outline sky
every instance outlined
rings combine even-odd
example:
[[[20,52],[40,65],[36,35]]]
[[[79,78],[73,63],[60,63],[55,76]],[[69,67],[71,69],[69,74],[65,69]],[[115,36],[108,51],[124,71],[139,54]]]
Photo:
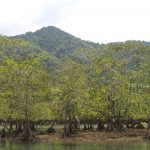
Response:
[[[29,31],[35,31],[43,27],[50,26],[55,26],[73,35],[82,39],[101,43],[105,43],[121,41],[132,40],[141,40],[150,41],[150,0],[0,0],[0,34],[5,35],[16,35],[25,33]]]

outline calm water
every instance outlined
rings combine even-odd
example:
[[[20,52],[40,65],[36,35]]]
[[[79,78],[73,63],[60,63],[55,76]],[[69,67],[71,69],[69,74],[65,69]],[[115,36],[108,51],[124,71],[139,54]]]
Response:
[[[4,142],[0,142],[0,150],[150,150],[150,142],[148,143],[142,143],[136,144],[138,143],[124,144],[92,144],[72,145],[67,145],[53,144],[49,144],[31,143],[16,143]]]

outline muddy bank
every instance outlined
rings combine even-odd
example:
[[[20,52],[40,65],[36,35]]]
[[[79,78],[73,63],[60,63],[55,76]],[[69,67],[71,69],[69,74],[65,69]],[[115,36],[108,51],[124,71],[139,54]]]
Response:
[[[130,130],[126,130],[118,132],[112,132],[100,131],[102,132],[92,131],[80,132],[74,136],[68,137],[63,138],[61,132],[59,132],[51,134],[46,133],[40,134],[36,133],[32,142],[50,143],[92,143],[109,142],[141,142],[145,140],[144,138],[147,131],[148,130],[142,129],[128,129]],[[13,135],[15,136],[10,136],[2,140],[15,141],[19,141],[19,135]]]

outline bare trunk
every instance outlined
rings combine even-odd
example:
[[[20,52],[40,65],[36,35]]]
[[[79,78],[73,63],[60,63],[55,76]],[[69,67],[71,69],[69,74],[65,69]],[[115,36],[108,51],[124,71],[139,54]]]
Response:
[[[54,121],[52,121],[51,127],[47,129],[47,131],[45,132],[50,133],[55,133],[56,132],[54,128],[53,128],[55,123],[56,123],[55,119]]]
[[[4,126],[0,133],[0,136],[2,139],[6,137],[5,124]]]
[[[113,120],[110,118],[109,117],[106,129],[108,131],[115,131],[116,129],[114,125]]]
[[[33,136],[30,126],[29,122],[27,120],[24,122],[24,126],[21,140],[26,141],[28,141],[33,140]]]
[[[101,121],[98,122],[97,130],[100,131],[105,129],[104,125],[105,124]]]
[[[23,131],[21,140],[22,139],[24,141],[28,141],[33,140],[33,136],[30,126],[28,118],[28,106],[29,108],[28,104],[29,106],[28,101],[28,96],[27,92],[28,94],[28,90],[27,90],[24,96],[25,102],[25,118]]]
[[[16,123],[16,131],[15,132],[17,133],[22,132],[22,122],[19,120],[17,120]]]
[[[74,125],[77,131],[78,130],[79,132],[80,128],[80,121],[76,115],[74,118]]]
[[[69,116],[69,119],[67,124],[67,119],[65,122],[63,134],[63,137],[68,136],[70,136],[77,133],[78,130],[77,129],[75,123],[76,125],[75,121],[76,122],[75,120],[70,117],[72,116]]]
[[[150,119],[148,119],[148,125],[147,129],[150,130]]]
[[[31,130],[32,131],[36,132],[37,130],[34,122],[30,122],[30,126]]]

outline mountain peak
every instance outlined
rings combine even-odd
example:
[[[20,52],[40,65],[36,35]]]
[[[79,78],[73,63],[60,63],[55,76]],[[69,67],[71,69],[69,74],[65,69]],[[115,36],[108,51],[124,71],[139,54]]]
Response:
[[[70,54],[75,50],[83,48],[94,48],[98,46],[97,44],[87,41],[81,40],[81,39],[74,36],[56,27],[52,26],[47,26],[49,27],[44,27],[34,32],[28,32],[25,34],[20,35],[16,36],[13,37],[16,38],[21,38],[29,41],[38,45],[43,49],[48,51],[49,52],[53,53],[56,57],[63,57]]]

